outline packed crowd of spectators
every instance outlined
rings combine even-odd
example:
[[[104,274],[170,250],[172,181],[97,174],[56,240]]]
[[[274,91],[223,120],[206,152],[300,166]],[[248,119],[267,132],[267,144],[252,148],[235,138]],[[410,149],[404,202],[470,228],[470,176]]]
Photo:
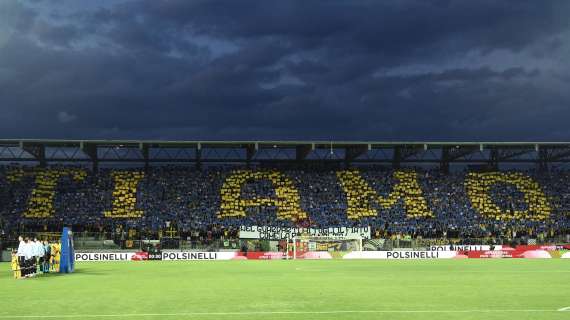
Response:
[[[446,173],[419,169],[397,171],[378,167],[352,169],[292,168],[248,170],[229,167],[203,168],[165,166],[161,167],[122,169],[103,168],[96,172],[81,168],[60,166],[47,168],[12,166],[0,166],[0,220],[3,233],[58,231],[64,225],[70,225],[77,231],[138,230],[142,233],[162,231],[173,228],[192,237],[236,237],[239,225],[309,226],[323,227],[340,226],[371,226],[375,237],[458,237],[473,238],[504,235],[508,236],[551,237],[570,233],[570,171],[518,171],[483,173],[463,172]]]

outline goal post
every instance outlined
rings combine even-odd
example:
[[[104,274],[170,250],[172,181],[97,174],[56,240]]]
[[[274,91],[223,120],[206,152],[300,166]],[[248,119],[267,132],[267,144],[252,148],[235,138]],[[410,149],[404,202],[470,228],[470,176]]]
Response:
[[[286,259],[319,259],[319,257],[325,256],[330,257],[333,252],[342,252],[363,251],[363,246],[362,237],[349,237],[351,238],[334,236],[297,236],[288,241],[287,242],[287,250]]]

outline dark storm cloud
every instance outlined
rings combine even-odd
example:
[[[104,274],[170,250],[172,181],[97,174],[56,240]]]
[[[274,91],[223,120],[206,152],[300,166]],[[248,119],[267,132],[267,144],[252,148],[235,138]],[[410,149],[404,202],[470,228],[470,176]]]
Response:
[[[484,140],[568,140],[570,132],[565,120],[570,117],[570,94],[567,89],[570,67],[566,57],[570,54],[569,1],[172,1],[60,1],[6,1],[0,3],[0,104],[1,136],[9,137],[80,138],[225,139]]]

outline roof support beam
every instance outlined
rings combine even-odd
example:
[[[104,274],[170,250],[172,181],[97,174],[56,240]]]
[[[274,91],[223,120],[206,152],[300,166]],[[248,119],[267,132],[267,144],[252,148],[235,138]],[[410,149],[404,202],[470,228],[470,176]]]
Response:
[[[47,163],[45,149],[46,148],[44,144],[38,143],[29,143],[21,141],[19,145],[21,149],[22,149],[33,156],[39,163],[40,168],[41,167],[46,167]]]
[[[311,151],[315,149],[315,145],[313,144],[311,145],[302,145],[296,146],[296,160],[298,161],[304,161]]]
[[[258,142],[254,144],[250,144],[246,145],[246,166],[249,168],[251,166],[251,162],[256,153],[259,148]]]
[[[499,150],[495,147],[494,147],[490,149],[490,155],[489,166],[494,170],[498,170],[499,156]]]
[[[96,144],[86,143],[82,141],[80,143],[80,149],[89,157],[92,162],[93,165],[92,169],[94,172],[98,171],[99,164],[98,153],[97,145]]]
[[[144,143],[140,143],[139,145],[139,149],[140,149],[143,157],[144,163],[144,167],[146,172],[149,168],[149,145]]]
[[[403,158],[402,155],[402,147],[395,147],[393,151],[392,167],[396,170],[401,168],[401,162]]]
[[[445,173],[449,173],[450,152],[450,147],[443,147],[442,150],[441,158],[440,163],[440,170]]]
[[[202,148],[201,143],[198,143],[196,149],[195,153],[196,165],[196,169],[201,169],[202,153]]]
[[[548,169],[548,149],[545,147],[542,147],[538,148],[539,159],[538,164],[538,169],[541,171],[547,171]]]
[[[360,156],[364,154],[368,151],[368,146],[366,145],[361,145],[357,146],[350,146],[345,148],[345,163],[347,167],[351,164],[350,163]]]

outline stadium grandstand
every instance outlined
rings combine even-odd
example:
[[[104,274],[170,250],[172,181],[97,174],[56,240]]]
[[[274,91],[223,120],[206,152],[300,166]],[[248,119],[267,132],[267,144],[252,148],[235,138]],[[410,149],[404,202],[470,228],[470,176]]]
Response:
[[[568,240],[570,229],[570,171],[564,169],[564,163],[570,162],[570,143],[546,143],[320,142],[238,141],[220,142],[4,140],[0,142],[0,223],[4,246],[11,246],[19,234],[59,232],[65,225],[73,228],[79,247],[105,243],[118,248],[141,248],[146,240],[160,240],[163,248],[241,249],[245,246],[239,235],[240,228],[256,226],[322,228],[347,227],[370,227],[370,239],[383,239],[392,246],[401,241],[441,243],[442,239],[456,239],[457,244],[541,243]]]

